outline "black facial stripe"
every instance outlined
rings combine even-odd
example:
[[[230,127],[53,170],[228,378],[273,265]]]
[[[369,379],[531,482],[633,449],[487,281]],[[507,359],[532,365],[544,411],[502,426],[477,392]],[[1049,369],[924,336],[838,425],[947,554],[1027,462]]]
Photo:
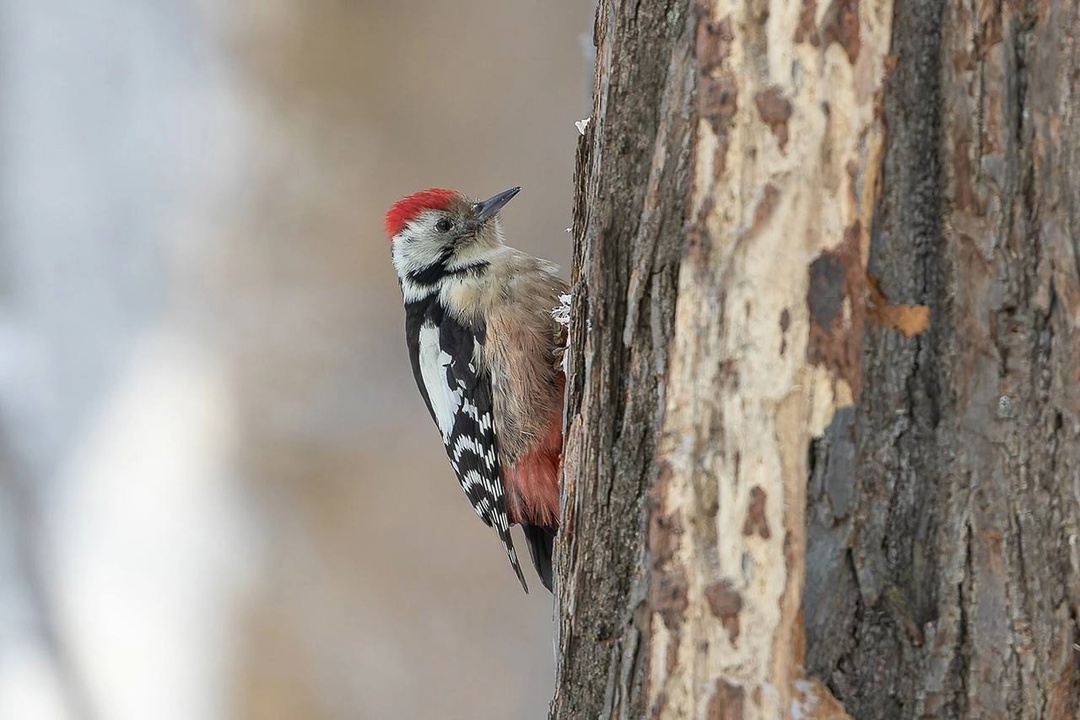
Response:
[[[426,286],[434,285],[447,274],[446,263],[446,258],[439,258],[441,259],[432,264],[418,270],[411,271],[408,275],[409,280],[419,285]]]
[[[418,285],[423,286],[431,286],[437,284],[442,278],[462,275],[479,275],[489,266],[488,262],[484,261],[451,270],[447,268],[449,256],[445,254],[434,263],[418,270],[414,270],[408,274],[408,279]]]

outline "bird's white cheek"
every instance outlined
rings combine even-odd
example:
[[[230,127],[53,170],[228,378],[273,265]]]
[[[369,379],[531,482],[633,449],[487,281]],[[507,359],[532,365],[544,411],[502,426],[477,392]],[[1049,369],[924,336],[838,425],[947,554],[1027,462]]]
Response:
[[[393,255],[395,268],[401,276],[412,272],[420,271],[439,261],[442,253],[442,246],[438,243],[425,238],[411,238],[403,237],[395,242]]]
[[[410,273],[415,271],[422,267],[418,262],[416,249],[413,241],[403,238],[394,241],[392,256],[394,265],[397,272],[400,277],[404,277]]]
[[[402,239],[395,239],[392,243],[391,252],[392,262],[399,276],[403,276],[407,271],[406,267],[404,249],[405,241]]]

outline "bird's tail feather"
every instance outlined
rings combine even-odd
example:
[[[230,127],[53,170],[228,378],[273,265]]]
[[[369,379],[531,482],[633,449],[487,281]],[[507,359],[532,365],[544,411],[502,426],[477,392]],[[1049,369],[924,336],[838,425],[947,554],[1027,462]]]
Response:
[[[553,592],[554,579],[553,562],[553,547],[557,528],[553,528],[522,523],[522,528],[528,544],[532,561],[544,587]]]

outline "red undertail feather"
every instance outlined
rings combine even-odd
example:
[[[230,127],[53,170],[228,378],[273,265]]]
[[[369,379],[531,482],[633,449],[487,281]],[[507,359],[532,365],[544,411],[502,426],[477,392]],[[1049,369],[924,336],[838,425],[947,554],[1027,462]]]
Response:
[[[505,469],[507,485],[511,499],[511,519],[516,523],[525,522],[543,527],[553,528],[558,527],[560,514],[560,499],[559,476],[563,438],[561,413],[556,413],[551,419],[544,437],[520,457],[513,466]]]
[[[400,232],[408,222],[425,210],[433,209],[442,210],[447,208],[460,195],[456,191],[440,188],[431,188],[413,194],[399,200],[390,208],[385,217],[385,229],[388,237],[392,238]]]

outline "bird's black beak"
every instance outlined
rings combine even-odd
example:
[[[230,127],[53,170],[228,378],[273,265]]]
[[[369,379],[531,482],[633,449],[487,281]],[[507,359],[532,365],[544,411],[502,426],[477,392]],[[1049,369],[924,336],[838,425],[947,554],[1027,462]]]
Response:
[[[513,187],[489,198],[473,205],[473,210],[474,220],[480,225],[497,214],[521,189],[520,187]]]

